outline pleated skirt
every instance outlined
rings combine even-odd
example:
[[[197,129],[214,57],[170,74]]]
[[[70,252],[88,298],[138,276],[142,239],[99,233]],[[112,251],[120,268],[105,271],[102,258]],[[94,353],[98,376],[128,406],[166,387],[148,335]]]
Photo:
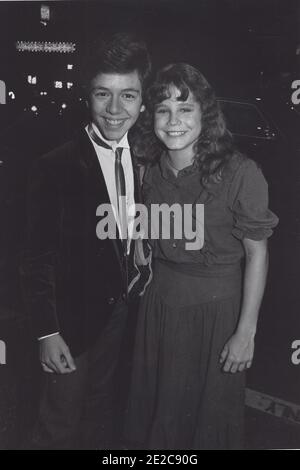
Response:
[[[220,354],[226,342],[234,332],[239,318],[240,306],[241,277],[239,270],[231,275],[207,277],[183,274],[157,262],[154,271],[154,278],[142,300],[138,317],[130,391],[125,423],[125,437],[131,448],[154,449],[241,449],[243,445],[244,389],[245,373],[224,373],[220,364]]]

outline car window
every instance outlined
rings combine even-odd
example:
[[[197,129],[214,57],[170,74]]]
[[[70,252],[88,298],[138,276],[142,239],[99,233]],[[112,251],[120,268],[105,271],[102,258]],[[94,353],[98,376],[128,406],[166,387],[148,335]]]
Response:
[[[228,128],[233,134],[245,136],[249,136],[258,138],[269,139],[276,137],[276,132],[272,125],[267,120],[254,104],[248,103],[235,102],[230,100],[218,99],[225,117]]]

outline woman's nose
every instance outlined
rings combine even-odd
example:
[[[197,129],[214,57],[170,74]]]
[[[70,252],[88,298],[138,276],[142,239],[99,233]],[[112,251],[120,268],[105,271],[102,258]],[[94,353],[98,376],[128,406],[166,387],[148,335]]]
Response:
[[[169,116],[169,124],[172,125],[177,125],[179,122],[179,117],[177,113],[178,112],[171,112]]]

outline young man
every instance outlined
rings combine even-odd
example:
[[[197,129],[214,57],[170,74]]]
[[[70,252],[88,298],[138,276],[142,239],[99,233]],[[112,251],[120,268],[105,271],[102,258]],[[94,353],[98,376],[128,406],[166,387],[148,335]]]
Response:
[[[96,213],[99,204],[112,204],[118,228],[121,222],[120,196],[125,197],[127,207],[134,203],[137,186],[127,135],[143,109],[142,94],[150,73],[150,60],[144,43],[127,34],[117,34],[106,38],[94,46],[84,68],[84,77],[90,121],[75,139],[40,159],[34,169],[29,185],[29,201],[28,252],[24,270],[26,274],[29,303],[40,345],[40,359],[44,374],[45,383],[41,399],[38,424],[34,434],[33,447],[46,449],[73,448],[108,448],[113,445],[113,395],[115,373],[127,314],[127,256],[130,242],[110,239],[100,240],[95,233],[99,219]]]

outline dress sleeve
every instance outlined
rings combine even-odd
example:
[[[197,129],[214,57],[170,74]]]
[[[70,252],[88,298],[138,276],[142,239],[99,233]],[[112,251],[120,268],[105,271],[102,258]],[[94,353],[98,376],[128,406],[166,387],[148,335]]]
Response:
[[[245,159],[237,170],[230,187],[229,194],[230,206],[233,213],[234,223],[232,233],[235,237],[241,240],[247,238],[254,240],[261,240],[269,237],[273,234],[273,229],[278,223],[278,218],[268,207],[268,186],[263,174],[257,165],[253,160]]]

